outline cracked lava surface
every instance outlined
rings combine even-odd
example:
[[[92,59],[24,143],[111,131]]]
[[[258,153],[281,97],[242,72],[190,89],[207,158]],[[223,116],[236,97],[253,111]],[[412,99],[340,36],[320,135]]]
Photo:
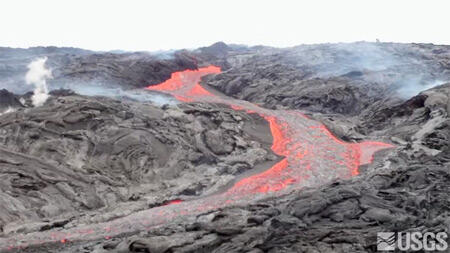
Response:
[[[264,172],[242,179],[225,192],[219,194],[185,202],[178,200],[170,202],[165,205],[142,211],[104,223],[81,226],[65,230],[38,232],[15,236],[10,238],[0,238],[0,249],[22,249],[28,246],[49,243],[64,243],[75,241],[106,239],[123,234],[128,234],[148,230],[155,226],[185,218],[190,215],[194,215],[232,205],[240,205],[252,202],[265,197],[282,195],[291,190],[322,185],[339,178],[347,179],[358,174],[358,166],[370,163],[374,153],[380,150],[393,147],[392,145],[380,142],[347,143],[338,139],[331,134],[325,126],[297,111],[265,109],[249,102],[215,95],[203,88],[200,84],[201,76],[220,73],[220,67],[210,66],[194,70],[189,70],[173,73],[170,79],[160,84],[148,87],[147,89],[166,93],[171,95],[183,102],[204,102],[225,104],[236,110],[244,110],[249,113],[257,113],[269,122],[270,128],[273,138],[272,151],[285,158]]]

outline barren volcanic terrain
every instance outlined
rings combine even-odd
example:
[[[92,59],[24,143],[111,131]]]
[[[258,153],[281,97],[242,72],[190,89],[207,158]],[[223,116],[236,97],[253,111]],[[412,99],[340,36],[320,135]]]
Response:
[[[422,44],[362,43],[307,45],[290,48],[250,47],[217,43],[208,47],[162,55],[143,53],[99,53],[75,49],[43,48],[20,50],[3,48],[1,80],[0,103],[0,200],[0,250],[7,252],[334,252],[370,252],[376,249],[376,233],[384,231],[448,231],[450,137],[448,114],[450,110],[450,47]],[[50,82],[50,96],[43,106],[33,106],[31,93],[21,78],[29,59],[46,55],[54,77]]]

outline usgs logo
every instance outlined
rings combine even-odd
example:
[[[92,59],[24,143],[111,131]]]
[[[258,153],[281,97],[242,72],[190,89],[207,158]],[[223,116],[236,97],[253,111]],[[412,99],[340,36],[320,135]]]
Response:
[[[392,251],[396,250],[403,251],[443,251],[447,250],[448,246],[447,240],[447,233],[443,232],[435,233],[428,232],[424,233],[418,232],[400,232],[396,233],[392,232],[381,232],[377,234],[377,251]]]

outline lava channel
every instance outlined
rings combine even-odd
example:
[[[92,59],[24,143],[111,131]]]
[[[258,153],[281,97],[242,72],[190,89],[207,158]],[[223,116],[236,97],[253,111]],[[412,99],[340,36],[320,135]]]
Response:
[[[108,222],[97,224],[81,226],[71,229],[30,233],[25,235],[17,235],[13,238],[0,238],[0,249],[19,249],[27,246],[38,245],[45,243],[66,243],[76,241],[106,239],[126,233],[132,233],[138,231],[151,230],[154,226],[170,222],[182,221],[188,215],[194,215],[226,206],[244,204],[256,201],[265,197],[282,195],[289,190],[322,185],[337,179],[347,179],[358,174],[359,165],[371,163],[374,152],[394,146],[389,144],[377,142],[347,143],[336,138],[325,126],[318,122],[310,119],[298,111],[265,109],[249,102],[215,95],[203,88],[200,84],[201,77],[210,74],[217,74],[221,72],[220,67],[211,66],[195,70],[189,70],[173,73],[170,79],[158,85],[150,86],[146,89],[162,92],[173,96],[183,102],[201,102],[225,104],[236,110],[243,110],[249,113],[256,113],[268,121],[273,139],[272,151],[285,158],[264,172],[242,179],[224,193],[190,201],[175,200],[161,206],[131,214],[131,215]]]

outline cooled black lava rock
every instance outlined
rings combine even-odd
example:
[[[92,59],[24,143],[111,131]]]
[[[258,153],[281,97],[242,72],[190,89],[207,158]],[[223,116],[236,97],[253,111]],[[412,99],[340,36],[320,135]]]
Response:
[[[258,115],[249,115],[222,106],[203,104],[188,104],[161,108],[148,104],[120,101],[98,97],[83,97],[66,90],[54,91],[44,106],[17,111],[13,114],[0,115],[0,191],[0,210],[0,226],[2,235],[10,235],[15,232],[28,232],[49,229],[55,220],[78,223],[109,220],[139,210],[164,204],[169,199],[199,197],[223,190],[234,178],[232,171],[236,163],[249,163],[248,170],[260,164],[267,167],[276,162],[270,149],[271,139],[267,122],[257,119]],[[267,138],[258,138],[251,131],[258,123],[265,130]],[[7,91],[0,91],[8,98],[15,102],[15,96]],[[253,154],[249,161],[249,154]]]
[[[269,197],[255,203],[211,211],[117,238],[63,244],[59,243],[28,248],[27,252],[255,252],[376,252],[376,232],[389,231],[449,231],[450,169],[450,85],[446,84],[422,91],[435,81],[448,82],[450,73],[450,47],[424,44],[366,43],[306,45],[285,49],[232,46],[219,43],[210,47],[184,53],[198,65],[217,64],[225,70],[223,74],[204,78],[203,84],[236,98],[247,100],[268,107],[301,110],[310,117],[321,121],[340,138],[350,141],[368,139],[392,141],[397,147],[392,151],[378,154],[373,164],[360,169],[360,175],[349,180],[339,180],[315,189],[303,189],[275,198]],[[261,140],[243,127],[259,121],[242,112],[236,112],[218,105],[189,104],[159,108],[139,103],[122,103],[108,99],[56,95],[45,107],[0,117],[0,168],[6,179],[2,181],[2,207],[3,235],[16,231],[20,233],[53,228],[76,226],[81,223],[93,224],[145,208],[157,206],[180,196],[196,196],[210,193],[217,181],[224,182],[257,163],[271,159],[269,152],[270,140]],[[147,74],[137,70],[139,78],[125,69],[134,55],[116,56],[90,53],[76,60],[68,60],[74,68],[66,70],[74,81],[98,76],[132,85],[137,80],[167,78],[167,75]],[[235,152],[241,156],[252,148],[261,148],[268,154],[253,161],[245,158],[239,166],[229,164],[228,158]],[[61,212],[67,215],[58,221],[46,220],[52,212],[60,211],[48,196],[56,196],[67,209]],[[416,94],[403,94],[403,87],[413,87]],[[29,218],[24,225],[11,223]],[[96,60],[107,66],[96,66]]]
[[[48,57],[47,65],[52,71],[53,78],[49,83],[50,89],[71,88],[84,85],[97,86],[120,87],[124,89],[136,88],[140,88],[159,83],[169,78],[173,72],[189,69],[197,69],[197,60],[186,51],[180,51],[164,55],[153,54],[145,52],[114,53],[96,52],[71,48],[39,47],[38,48],[22,49],[0,48],[0,89],[4,88],[16,93],[22,94],[33,89],[33,87],[25,84],[24,76],[28,70],[27,65],[34,60],[41,57]]]
[[[9,107],[15,108],[18,107],[23,107],[22,103],[20,101],[18,96],[17,96],[5,89],[1,89],[0,92],[0,111]]]

